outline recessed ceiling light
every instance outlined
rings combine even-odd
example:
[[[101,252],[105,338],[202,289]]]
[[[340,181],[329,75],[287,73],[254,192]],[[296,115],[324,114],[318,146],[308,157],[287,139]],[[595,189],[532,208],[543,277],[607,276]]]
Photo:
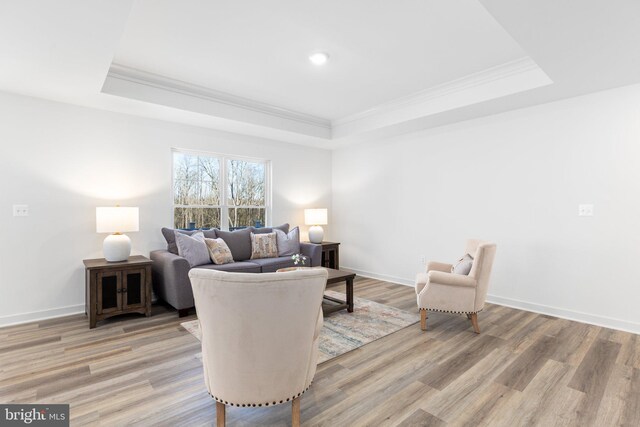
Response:
[[[309,59],[313,64],[318,65],[322,65],[326,63],[329,57],[330,56],[326,53],[322,52],[319,52],[309,55]]]

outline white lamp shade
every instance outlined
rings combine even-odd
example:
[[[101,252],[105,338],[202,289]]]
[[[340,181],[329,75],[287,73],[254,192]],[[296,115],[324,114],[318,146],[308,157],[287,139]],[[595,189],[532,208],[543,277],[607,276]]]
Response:
[[[319,209],[305,209],[305,225],[327,225],[327,208],[321,208]]]
[[[96,233],[114,233],[135,232],[139,231],[139,207],[96,207]]]

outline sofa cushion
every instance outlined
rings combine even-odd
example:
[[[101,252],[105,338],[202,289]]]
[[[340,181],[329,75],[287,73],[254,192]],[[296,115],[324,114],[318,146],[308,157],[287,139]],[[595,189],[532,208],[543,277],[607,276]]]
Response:
[[[251,241],[252,249],[251,260],[269,258],[273,258],[278,256],[278,251],[276,239],[276,232],[268,233],[259,234],[251,233]]]
[[[215,239],[216,237],[216,229],[202,230],[185,230],[173,229],[162,227],[161,231],[167,243],[167,250],[172,253],[178,255],[178,249],[175,242],[175,232],[177,232],[190,236],[198,231],[202,231],[205,237]]]
[[[220,238],[213,239],[205,238],[205,242],[209,251],[210,257],[214,264],[220,265],[234,262],[231,252],[224,240]]]
[[[198,232],[188,235],[176,232],[176,245],[178,249],[179,256],[183,257],[188,261],[190,266],[193,267],[205,264],[209,264],[211,261],[205,240],[204,234],[202,232]]]
[[[276,227],[263,227],[259,228],[251,227],[252,228],[252,232],[256,234],[261,234],[270,233],[277,229],[283,231],[284,233],[288,233],[289,232],[290,224],[286,223]]]
[[[259,259],[251,260],[252,263],[259,265],[262,269],[261,271],[264,273],[270,272],[274,272],[281,268],[294,267],[295,265],[293,261],[289,255],[284,257]]]
[[[217,237],[222,238],[229,248],[235,261],[244,261],[250,259],[251,255],[251,237],[250,237],[253,227],[232,231],[228,231],[216,230]]]
[[[291,256],[300,253],[300,249],[299,228],[295,226],[288,234],[278,229],[274,229],[275,234],[276,233],[278,256]]]
[[[253,262],[245,261],[247,262],[237,262],[226,264],[219,265],[213,264],[209,264],[196,267],[198,268],[203,268],[229,272],[261,273],[261,266]]]

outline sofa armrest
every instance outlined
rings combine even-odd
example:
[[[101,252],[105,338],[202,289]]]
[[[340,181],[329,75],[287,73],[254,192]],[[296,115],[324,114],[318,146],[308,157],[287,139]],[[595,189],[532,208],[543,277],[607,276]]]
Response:
[[[322,249],[322,245],[318,244],[308,243],[300,243],[300,248],[301,254],[309,258],[311,267],[321,266]]]
[[[166,250],[158,250],[150,252],[150,259],[154,261],[152,265],[153,287],[156,294],[175,308],[180,309],[190,308],[194,306],[193,294],[189,278],[188,273],[191,268],[187,260],[180,256],[172,253]]]
[[[431,271],[428,273],[429,279],[429,283],[435,283],[445,285],[467,287],[476,287],[476,280],[472,277],[464,275],[450,273],[446,272],[436,271]]]
[[[449,264],[440,262],[433,261],[429,261],[426,266],[426,272],[433,271],[438,271],[450,273],[453,265]]]

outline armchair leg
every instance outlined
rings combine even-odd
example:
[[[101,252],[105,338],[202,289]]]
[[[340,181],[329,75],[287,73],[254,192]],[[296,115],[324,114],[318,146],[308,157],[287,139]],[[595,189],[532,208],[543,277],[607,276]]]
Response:
[[[472,313],[469,318],[470,318],[473,328],[476,334],[480,334],[480,331],[478,323],[477,314],[478,313]]]
[[[426,322],[427,318],[427,311],[425,310],[420,310],[420,319],[421,329],[422,331],[426,331],[427,330],[427,326]]]
[[[226,419],[225,409],[225,405],[223,403],[217,402],[216,403],[216,413],[217,427],[225,427]]]
[[[300,425],[300,397],[297,397],[292,400],[292,427],[299,427]]]

